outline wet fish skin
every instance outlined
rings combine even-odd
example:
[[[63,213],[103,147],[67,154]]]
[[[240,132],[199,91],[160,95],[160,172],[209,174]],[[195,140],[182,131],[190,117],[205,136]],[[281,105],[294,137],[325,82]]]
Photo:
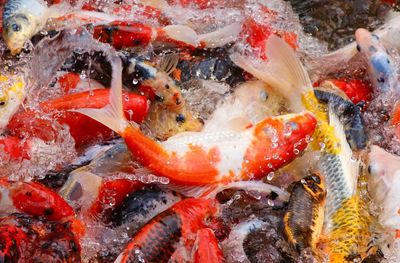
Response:
[[[12,54],[15,55],[20,52],[26,42],[42,28],[47,21],[48,9],[44,2],[37,0],[10,0],[5,3],[3,14],[3,37]]]
[[[325,187],[322,180],[318,174],[314,174],[309,176],[308,176],[295,183],[284,218],[284,232],[289,242],[297,249],[299,253],[304,249],[308,247],[315,248],[320,235],[322,231],[326,193]]]
[[[321,90],[315,89],[314,93],[318,100],[324,103],[328,104],[338,117],[340,121],[343,125],[346,136],[347,141],[353,150],[360,150],[364,149],[367,145],[368,140],[368,136],[365,129],[365,125],[362,113],[360,107],[336,94]]]

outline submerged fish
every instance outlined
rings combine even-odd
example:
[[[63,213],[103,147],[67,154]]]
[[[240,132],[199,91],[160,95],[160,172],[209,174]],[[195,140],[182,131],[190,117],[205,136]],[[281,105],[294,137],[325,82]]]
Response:
[[[299,252],[305,248],[310,247],[315,250],[318,241],[322,232],[326,192],[325,187],[322,180],[318,174],[314,174],[309,176],[308,176],[295,183],[292,191],[287,210],[284,217],[284,231],[286,236],[289,241]]]
[[[359,174],[359,162],[352,160],[352,152],[347,142],[342,126],[333,112],[320,103],[316,97],[308,74],[292,49],[278,37],[271,36],[266,45],[266,54],[269,60],[268,62],[253,61],[237,53],[233,54],[231,58],[234,62],[253,75],[264,81],[286,98],[290,104],[291,109],[297,112],[306,109],[314,113],[318,121],[314,137],[313,149],[322,151],[322,156],[319,162],[319,168],[326,184],[327,193],[324,228],[326,234],[334,237],[329,244],[331,250],[330,259],[334,262],[342,262],[347,258],[360,250],[361,245],[368,235],[364,220],[361,214],[361,207],[357,192],[357,181]]]

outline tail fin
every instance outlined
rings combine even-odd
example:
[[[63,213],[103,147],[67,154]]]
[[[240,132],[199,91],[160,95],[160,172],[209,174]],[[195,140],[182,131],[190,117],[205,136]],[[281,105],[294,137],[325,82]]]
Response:
[[[275,35],[271,35],[266,44],[266,54],[268,61],[265,62],[255,61],[244,57],[238,53],[231,54],[231,58],[233,62],[256,77],[265,82],[290,101],[292,110],[299,111],[305,110],[301,102],[301,95],[312,90],[312,84],[307,72],[291,47],[281,39]]]
[[[110,100],[110,104],[101,109],[97,109],[87,108],[75,110],[74,111],[85,115],[101,123],[116,132],[120,133],[124,131],[128,124],[128,123],[123,113],[122,98],[122,65],[121,61],[119,57],[115,57],[110,60],[112,67],[112,75],[111,88],[109,100]]]
[[[199,34],[199,39],[200,43],[204,43],[205,47],[210,48],[222,47],[223,46],[236,40],[241,31],[242,27],[241,23],[234,23],[229,25],[212,32],[200,35]]]
[[[198,36],[196,32],[191,28],[187,26],[181,25],[168,25],[170,26],[163,27],[162,30],[168,38],[178,41],[180,41],[186,44],[190,45],[194,47],[197,47],[199,43],[198,40]]]

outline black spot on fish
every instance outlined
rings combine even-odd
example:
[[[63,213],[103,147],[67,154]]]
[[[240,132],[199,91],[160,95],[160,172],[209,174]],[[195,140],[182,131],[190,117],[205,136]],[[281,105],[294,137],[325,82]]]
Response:
[[[356,47],[358,52],[362,51],[361,50],[360,44],[359,46],[358,43]]]
[[[132,42],[134,46],[140,46],[142,43],[143,42],[139,39],[134,39]]]
[[[1,101],[0,102],[0,106],[4,106],[6,103],[7,102]]]
[[[385,81],[386,80],[382,77],[378,78],[377,79],[378,83],[384,83]]]
[[[179,122],[183,123],[183,121],[184,123],[186,119],[184,115],[182,114],[178,114],[176,117],[176,121]]]
[[[371,174],[371,165],[368,165],[367,169],[369,174]]]
[[[169,89],[170,87],[167,83],[165,86],[166,89]]]
[[[180,105],[182,102],[178,97],[175,102],[177,104],[175,105]]]
[[[44,211],[44,215],[49,216],[53,214],[54,212],[55,211],[51,208],[45,208]]]
[[[164,97],[160,95],[157,95],[156,93],[155,98],[158,102],[163,102],[164,101]]]

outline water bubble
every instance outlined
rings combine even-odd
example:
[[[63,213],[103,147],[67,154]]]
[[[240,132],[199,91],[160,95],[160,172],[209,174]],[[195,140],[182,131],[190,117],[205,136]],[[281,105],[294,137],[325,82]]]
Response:
[[[293,151],[294,154],[297,155],[300,153],[300,149],[299,151],[296,147]]]

